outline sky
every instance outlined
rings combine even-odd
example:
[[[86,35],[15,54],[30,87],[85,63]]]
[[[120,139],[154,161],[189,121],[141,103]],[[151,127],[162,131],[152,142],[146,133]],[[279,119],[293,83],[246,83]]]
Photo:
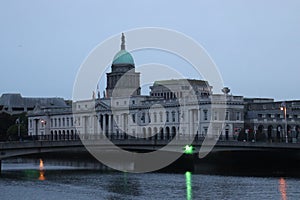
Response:
[[[37,97],[60,97],[71,99],[73,86],[78,70],[91,51],[100,43],[110,37],[125,31],[142,27],[159,27],[175,30],[187,35],[202,45],[216,64],[224,81],[224,85],[229,87],[233,95],[242,95],[246,97],[266,97],[278,100],[293,99],[300,99],[299,79],[300,75],[300,1],[296,0],[267,0],[263,1],[257,0],[226,0],[163,1],[157,0],[148,1],[130,0],[126,1],[106,0],[12,0],[0,2],[0,67],[1,71],[0,82],[0,93],[20,93],[24,96]],[[163,55],[157,56],[151,51],[148,56],[137,52],[133,54],[136,66],[151,62],[158,62],[185,67],[182,62]]]

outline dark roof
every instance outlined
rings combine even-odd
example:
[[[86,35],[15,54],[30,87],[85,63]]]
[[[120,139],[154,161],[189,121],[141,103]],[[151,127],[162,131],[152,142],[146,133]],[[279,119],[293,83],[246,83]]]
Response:
[[[173,79],[169,80],[165,80],[155,81],[153,85],[153,86],[160,85],[183,85],[187,83],[187,81],[190,85],[194,86],[195,85],[200,85],[205,87],[209,86],[208,82],[203,80],[189,79]]]
[[[63,98],[56,98],[58,97],[50,98],[34,98],[22,97],[21,94],[16,93],[18,94],[8,93],[10,94],[2,94],[2,96],[0,98],[0,105],[4,107],[25,108],[23,107],[31,108],[36,107],[34,106],[39,105],[41,107],[65,107],[67,106]]]

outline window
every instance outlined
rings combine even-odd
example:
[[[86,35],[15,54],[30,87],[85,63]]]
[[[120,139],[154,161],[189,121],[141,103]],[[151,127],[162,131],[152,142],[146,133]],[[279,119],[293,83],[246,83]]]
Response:
[[[176,118],[175,117],[175,111],[172,111],[172,122],[175,122]]]
[[[132,114],[132,119],[133,123],[136,123],[136,115],[134,114]],[[118,115],[117,117],[117,123],[118,121]]]
[[[214,113],[214,120],[218,120],[218,112],[216,110]]]
[[[145,113],[143,111],[141,119],[142,123],[145,123]]]
[[[55,117],[54,122],[54,127],[57,127],[57,119]]]
[[[135,100],[132,100],[132,104],[135,104]]]
[[[66,118],[66,122],[68,128],[69,126],[69,118]]]
[[[155,122],[157,122],[157,113],[155,112],[153,113],[154,121]]]
[[[236,114],[236,120],[239,121],[241,120],[241,114],[242,113],[238,112]]]
[[[226,111],[225,118],[225,120],[229,120],[229,111]]]
[[[169,122],[169,111],[166,111],[166,122]]]
[[[204,120],[208,120],[208,111],[207,110],[203,110],[204,118]]]
[[[64,128],[65,124],[65,118],[63,118],[62,121],[62,125]]]
[[[160,117],[160,122],[163,122],[163,116],[162,112],[159,113]]]
[[[78,126],[80,126],[81,122],[81,118],[79,117],[78,116],[77,123],[78,121]]]
[[[147,115],[148,119],[148,123],[151,123],[151,116],[149,112],[148,113]]]
[[[203,135],[207,135],[208,129],[208,127],[204,127],[203,130]]]

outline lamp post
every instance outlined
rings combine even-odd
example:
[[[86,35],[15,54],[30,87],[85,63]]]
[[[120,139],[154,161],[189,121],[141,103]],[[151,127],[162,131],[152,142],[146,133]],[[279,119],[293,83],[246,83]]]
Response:
[[[16,119],[16,123],[18,126],[18,140],[21,140],[20,125],[20,118],[18,118]]]
[[[42,119],[40,120],[42,127],[43,129],[44,127],[44,134],[39,137],[43,137],[43,139],[45,139],[46,131],[46,120]]]
[[[285,123],[285,131],[286,143],[288,143],[288,139],[287,124],[287,110],[286,103],[284,102],[282,102],[280,107],[280,111],[281,109],[284,113]]]

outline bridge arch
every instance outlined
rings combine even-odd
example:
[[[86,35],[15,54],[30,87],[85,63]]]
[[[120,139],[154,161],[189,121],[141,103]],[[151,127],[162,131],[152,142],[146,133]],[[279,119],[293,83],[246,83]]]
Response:
[[[147,139],[150,140],[152,135],[152,131],[151,127],[148,127],[148,135]]]
[[[283,130],[281,125],[278,125],[276,131],[276,138],[278,142],[282,139],[283,135]]]
[[[142,129],[143,138],[146,139],[147,135],[146,132],[146,128],[144,126]]]
[[[168,125],[165,129],[165,139],[169,140],[170,138],[170,129]]]
[[[55,131],[55,135],[54,140],[58,140],[58,135],[56,129]]]
[[[62,140],[66,140],[66,133],[64,129],[62,132]]]
[[[300,131],[300,126],[298,125],[297,124],[295,128],[296,134],[296,140],[298,138]]]
[[[164,132],[162,127],[160,127],[159,130],[159,139],[162,140],[164,139]]]
[[[268,141],[272,141],[273,135],[273,126],[271,125],[269,125],[267,131],[267,135]]]
[[[71,131],[67,130],[67,140],[70,140],[70,132]]]
[[[154,127],[153,130],[154,135],[155,133],[154,138],[156,141],[158,138],[158,132],[157,127]]]
[[[172,126],[171,131],[171,137],[174,138],[175,138],[176,134],[176,127],[174,126]]]
[[[256,140],[259,141],[265,141],[266,137],[264,131],[264,127],[261,123],[258,127],[258,129],[256,135]]]

